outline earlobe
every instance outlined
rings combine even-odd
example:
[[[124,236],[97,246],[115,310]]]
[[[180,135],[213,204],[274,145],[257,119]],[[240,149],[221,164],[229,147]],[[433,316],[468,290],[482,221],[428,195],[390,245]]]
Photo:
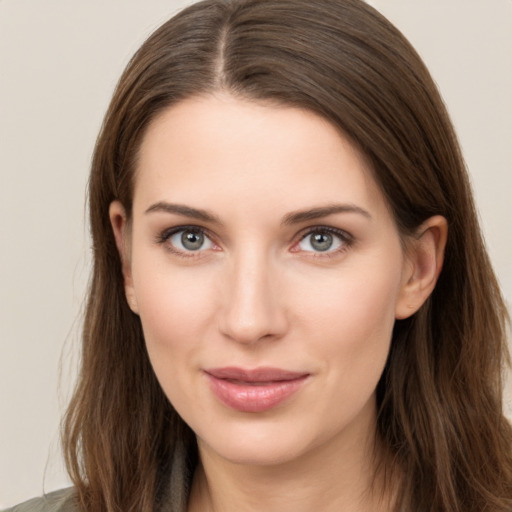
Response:
[[[447,220],[441,216],[433,216],[426,220],[418,229],[415,236],[408,241],[402,283],[399,296],[396,304],[395,315],[396,319],[403,319],[415,314],[431,294],[436,284],[442,268],[448,231]]]
[[[109,216],[116,244],[119,254],[121,262],[124,281],[125,293],[128,304],[130,308],[134,313],[138,314],[138,309],[131,270],[130,245],[130,236],[127,216],[126,211],[121,202],[116,200],[111,203],[109,209]]]

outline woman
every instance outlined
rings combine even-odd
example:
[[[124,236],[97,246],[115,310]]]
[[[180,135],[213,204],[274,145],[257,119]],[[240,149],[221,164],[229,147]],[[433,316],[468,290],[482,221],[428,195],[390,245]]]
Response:
[[[64,441],[66,460],[75,488],[23,506],[21,510],[146,511],[266,510],[503,511],[512,509],[511,430],[501,411],[501,369],[507,359],[505,336],[506,312],[482,240],[459,148],[439,94],[421,60],[401,35],[373,9],[359,1],[211,0],[186,9],[155,32],[131,60],[117,87],[96,147],[90,181],[90,211],[95,263],[84,327],[82,374],[65,420]]]

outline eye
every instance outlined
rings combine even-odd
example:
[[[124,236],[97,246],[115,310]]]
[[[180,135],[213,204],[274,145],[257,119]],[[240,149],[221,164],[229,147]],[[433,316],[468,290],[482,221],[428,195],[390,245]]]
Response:
[[[179,252],[186,252],[184,253],[197,252],[212,249],[214,245],[208,236],[200,228],[179,228],[163,234],[160,239],[161,242],[169,244],[174,251]]]
[[[307,252],[326,253],[341,250],[350,244],[351,239],[347,233],[331,228],[315,228],[314,230],[310,231],[303,236],[297,245],[299,250]]]

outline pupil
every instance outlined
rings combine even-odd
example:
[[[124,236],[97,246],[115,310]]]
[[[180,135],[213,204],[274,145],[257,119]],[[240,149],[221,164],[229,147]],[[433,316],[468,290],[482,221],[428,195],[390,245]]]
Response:
[[[200,249],[203,244],[204,240],[204,236],[200,233],[190,232],[184,232],[182,235],[181,240],[184,247],[189,250],[196,250]]]
[[[333,239],[332,235],[325,233],[317,233],[312,236],[311,246],[318,251],[325,251],[329,249],[332,245]]]

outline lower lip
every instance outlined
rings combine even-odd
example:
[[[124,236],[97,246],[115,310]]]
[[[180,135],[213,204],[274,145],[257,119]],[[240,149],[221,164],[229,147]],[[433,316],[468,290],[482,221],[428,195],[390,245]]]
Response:
[[[218,399],[227,406],[238,411],[245,412],[261,412],[269,410],[281,404],[290,398],[299,390],[309,376],[305,375],[295,379],[254,384],[241,382],[235,382],[225,379],[217,378],[207,373],[211,389]]]

